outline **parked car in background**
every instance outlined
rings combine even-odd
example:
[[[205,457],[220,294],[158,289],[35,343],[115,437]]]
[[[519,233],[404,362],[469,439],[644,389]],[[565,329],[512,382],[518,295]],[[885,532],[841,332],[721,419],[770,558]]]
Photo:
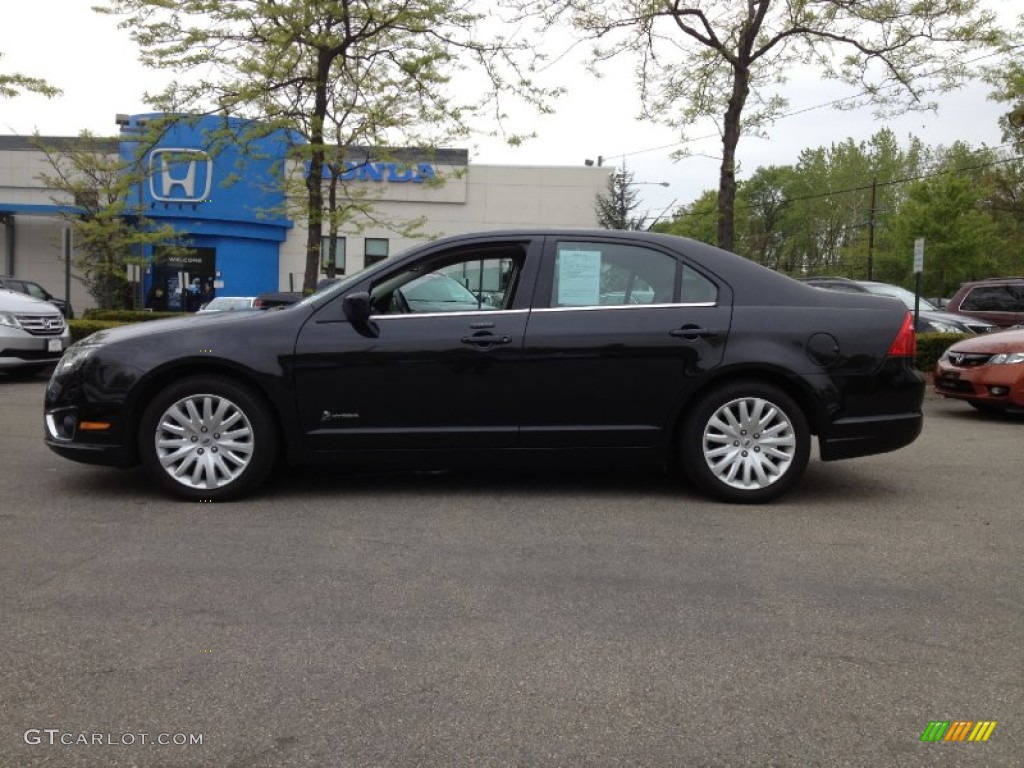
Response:
[[[34,281],[5,275],[0,277],[0,289],[7,289],[28,295],[39,300],[46,301],[57,307],[66,319],[74,319],[73,310],[69,302],[55,297]]]
[[[50,303],[15,291],[0,288],[0,370],[10,375],[26,376],[35,374],[54,364],[71,344],[70,331],[60,311]]]
[[[1024,323],[1024,276],[1013,278],[998,278],[964,283],[948,303],[949,310],[981,319],[1003,327]]]
[[[816,436],[820,457],[828,461],[892,451],[912,443],[921,432],[924,379],[914,366],[916,343],[910,315],[899,300],[817,290],[734,254],[691,240],[653,233],[606,230],[500,231],[443,238],[369,267],[290,307],[250,314],[220,313],[103,330],[72,346],[56,368],[45,395],[46,444],[57,454],[81,462],[122,466],[142,464],[162,488],[189,500],[229,500],[255,490],[279,458],[295,463],[347,462],[438,469],[469,465],[506,478],[522,463],[601,465],[659,464],[684,473],[709,496],[732,502],[767,502],[795,487],[804,471]],[[477,286],[500,278],[501,299],[446,302],[415,295],[424,285],[449,287],[459,277]],[[649,304],[629,301],[631,295],[651,296]]]
[[[287,292],[276,291],[259,293],[254,302],[254,308],[259,309],[269,309],[292,305],[302,300],[303,296],[301,292],[297,292],[287,291]]]
[[[925,299],[921,297],[916,328],[917,333],[983,333],[995,330],[996,326],[985,320],[941,310]],[[810,285],[835,291],[870,294],[899,299],[910,311],[915,308],[915,294],[899,286],[880,282],[855,280],[838,277],[810,277],[801,280]]]
[[[215,297],[200,308],[197,314],[227,311],[246,310],[255,310],[256,297]]]
[[[1024,330],[1007,330],[982,337],[962,340],[954,344],[942,355],[937,364],[934,379],[934,392],[946,397],[964,400],[979,410],[990,411],[1002,411],[1011,408],[1024,408]]]

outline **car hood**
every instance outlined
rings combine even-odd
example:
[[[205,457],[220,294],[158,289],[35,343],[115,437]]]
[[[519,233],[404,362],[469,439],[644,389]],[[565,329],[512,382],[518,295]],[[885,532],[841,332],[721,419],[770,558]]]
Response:
[[[925,310],[923,308],[920,312],[921,317],[938,322],[942,322],[954,324],[985,325],[992,325],[986,321],[977,319],[967,315],[935,310]]]
[[[24,294],[6,289],[0,289],[0,311],[18,313],[61,316],[60,313],[53,304]]]
[[[214,312],[202,314],[191,314],[181,317],[141,322],[98,331],[82,340],[89,344],[105,344],[151,336],[156,336],[201,328],[211,328],[236,323],[245,323],[258,324],[269,320],[280,310],[267,310],[263,311],[240,311]],[[298,308],[279,311],[303,311]]]
[[[962,352],[978,354],[983,353],[989,353],[993,354],[1024,351],[1024,330],[1007,330],[983,335],[957,342],[950,349]]]

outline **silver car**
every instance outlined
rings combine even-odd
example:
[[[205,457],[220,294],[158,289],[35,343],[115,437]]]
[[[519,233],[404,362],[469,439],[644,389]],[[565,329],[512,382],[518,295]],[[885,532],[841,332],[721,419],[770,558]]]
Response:
[[[14,291],[0,289],[0,371],[16,375],[32,375],[45,369],[58,361],[71,342],[71,334],[62,314],[54,305]]]

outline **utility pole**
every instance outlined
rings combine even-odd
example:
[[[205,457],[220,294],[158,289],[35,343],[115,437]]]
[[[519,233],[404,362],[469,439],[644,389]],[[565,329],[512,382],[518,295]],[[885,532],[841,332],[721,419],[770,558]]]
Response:
[[[877,176],[872,178],[871,195],[871,200],[868,225],[868,241],[867,264],[867,280],[873,280],[873,258],[877,192]]]

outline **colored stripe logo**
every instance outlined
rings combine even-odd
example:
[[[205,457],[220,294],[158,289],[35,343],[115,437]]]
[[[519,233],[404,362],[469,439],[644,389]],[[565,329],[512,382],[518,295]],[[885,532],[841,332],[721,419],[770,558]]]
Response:
[[[977,742],[983,742],[988,740],[997,725],[997,721],[930,721],[920,738],[921,742],[962,742],[966,741]]]

